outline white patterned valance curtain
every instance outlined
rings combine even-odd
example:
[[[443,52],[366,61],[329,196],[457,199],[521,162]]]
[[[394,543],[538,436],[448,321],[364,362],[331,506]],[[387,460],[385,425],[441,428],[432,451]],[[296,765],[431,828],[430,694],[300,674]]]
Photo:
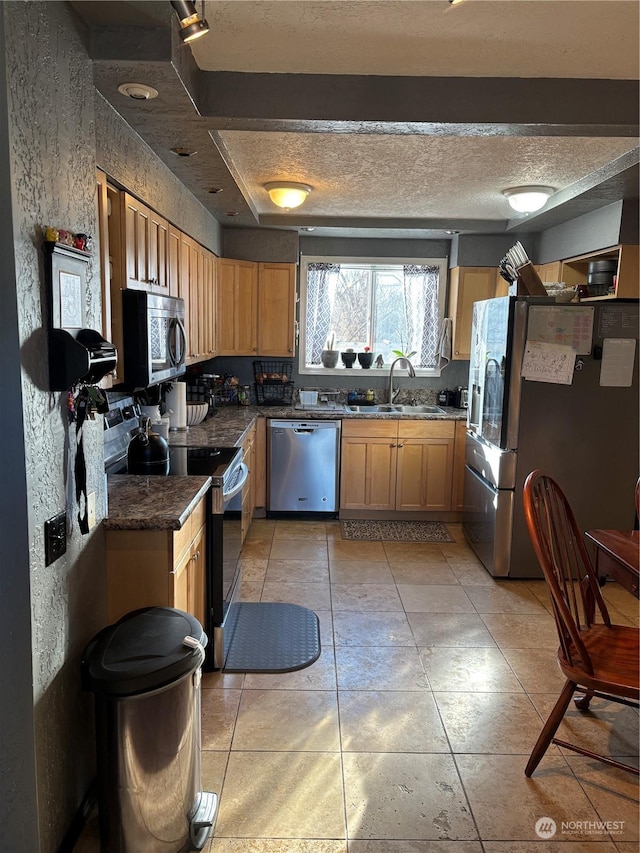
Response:
[[[340,273],[340,264],[313,262],[308,264],[307,275],[306,341],[306,364],[321,364],[321,354],[328,336],[331,331],[331,294],[335,292]]]
[[[440,271],[438,266],[405,264],[403,268],[404,278],[404,308],[409,336],[409,351],[414,350],[420,355],[415,362],[425,368],[435,368],[438,363],[437,359],[439,324],[438,288]]]

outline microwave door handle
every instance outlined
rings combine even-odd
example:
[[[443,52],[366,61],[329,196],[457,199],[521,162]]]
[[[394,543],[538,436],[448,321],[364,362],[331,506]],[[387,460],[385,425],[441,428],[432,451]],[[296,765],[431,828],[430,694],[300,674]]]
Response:
[[[180,340],[179,344],[177,338],[178,336],[174,333],[174,339],[175,343],[174,352],[174,364],[179,367],[183,364],[185,359],[187,342],[186,337],[186,332],[183,321],[177,317],[174,322],[174,332],[176,329],[179,334]]]
[[[184,355],[186,348],[186,336],[184,328],[181,322],[177,317],[170,321],[168,332],[168,349],[171,362],[174,367],[180,366],[184,360]],[[178,341],[178,331],[180,334],[180,344]]]

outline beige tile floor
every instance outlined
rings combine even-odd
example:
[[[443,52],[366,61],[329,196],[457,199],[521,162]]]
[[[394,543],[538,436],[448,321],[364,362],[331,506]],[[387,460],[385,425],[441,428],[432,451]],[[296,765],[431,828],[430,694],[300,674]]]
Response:
[[[320,617],[322,653],[316,664],[297,672],[278,675],[205,674],[202,692],[203,787],[220,793],[219,819],[206,853],[535,853],[627,853],[638,850],[638,778],[553,746],[531,779],[524,777],[526,759],[563,682],[555,663],[556,634],[543,581],[495,581],[474,558],[457,525],[449,525],[455,544],[435,545],[342,541],[338,522],[255,520],[243,552],[245,600],[289,601],[313,608]],[[570,709],[558,735],[637,764],[639,717],[635,710],[597,699],[587,716]],[[638,625],[638,603],[613,583],[604,589],[615,622]],[[536,821],[545,816],[556,822],[556,836],[543,842],[535,831]],[[96,852],[96,823],[89,825],[76,853]]]

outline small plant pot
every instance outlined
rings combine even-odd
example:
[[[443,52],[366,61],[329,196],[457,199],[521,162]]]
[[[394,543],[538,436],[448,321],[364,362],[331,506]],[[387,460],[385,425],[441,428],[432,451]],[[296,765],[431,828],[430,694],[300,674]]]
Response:
[[[370,369],[373,361],[373,354],[370,352],[361,352],[357,354],[358,361],[363,369]]]
[[[341,352],[341,358],[346,369],[352,368],[357,356],[356,352]]]
[[[338,365],[339,351],[327,350],[323,350],[321,353],[321,362],[323,367],[328,368],[334,368]]]

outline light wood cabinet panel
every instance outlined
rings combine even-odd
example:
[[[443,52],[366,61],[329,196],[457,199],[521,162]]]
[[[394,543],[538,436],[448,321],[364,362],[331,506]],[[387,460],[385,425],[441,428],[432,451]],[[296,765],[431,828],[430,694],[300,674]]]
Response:
[[[169,293],[169,286],[167,270],[168,238],[168,221],[129,194],[124,191],[121,196],[124,287],[142,289],[158,293]]]
[[[542,282],[547,283],[558,282],[562,281],[562,261],[555,261],[544,264],[534,266]]]
[[[205,600],[204,596],[206,532],[205,518],[206,506],[203,498],[180,531],[162,530],[106,530],[107,591],[107,618],[111,623],[134,609],[153,606],[168,606],[186,610],[204,624]]]
[[[449,314],[453,322],[452,360],[470,360],[470,354],[473,307],[474,302],[494,297],[496,295],[498,274],[497,269],[492,267],[455,267],[450,270]]]
[[[340,509],[392,510],[395,508],[395,490],[397,455],[394,440],[386,438],[343,436],[342,443],[342,455],[340,489]]]
[[[458,421],[455,425],[453,474],[452,510],[460,512],[464,509],[464,480],[465,458],[466,428],[466,421]]]
[[[259,418],[256,423],[256,434],[254,447],[255,455],[254,472],[255,500],[255,506],[261,508],[266,507],[266,501],[267,497],[266,488],[267,483],[266,468],[266,418]]]
[[[382,421],[343,421],[340,508],[346,510],[449,511],[451,507],[455,421],[404,421],[386,420]]]
[[[295,265],[283,263],[260,263],[258,269],[258,352],[261,356],[272,357],[292,357],[294,353],[295,311]]]
[[[453,466],[453,439],[400,439],[398,445],[398,458],[395,509],[405,511],[446,511],[451,509],[452,476]]]
[[[180,297],[180,273],[181,245],[182,233],[174,226],[169,223],[168,230],[167,266],[168,286],[169,295],[176,297]]]
[[[258,264],[253,262],[219,258],[218,263],[218,282],[216,332],[218,355],[257,355],[258,287]]]
[[[241,534],[243,543],[249,531],[252,522],[254,510],[256,505],[256,425],[254,424],[249,431],[242,442],[243,452],[243,460],[247,467],[249,472],[247,480],[243,490],[243,494],[241,514]]]

